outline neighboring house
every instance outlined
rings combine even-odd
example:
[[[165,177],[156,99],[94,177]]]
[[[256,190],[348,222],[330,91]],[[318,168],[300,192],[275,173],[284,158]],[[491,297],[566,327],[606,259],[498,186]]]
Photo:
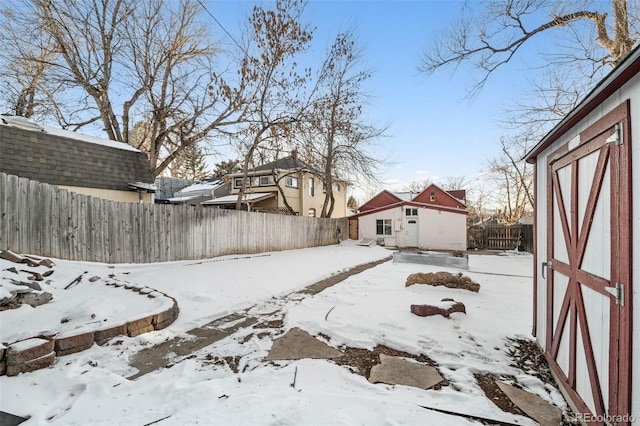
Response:
[[[535,200],[534,219],[536,234],[534,261],[534,334],[571,405],[590,424],[629,424],[640,416],[640,315],[635,314],[640,303],[640,213],[640,169],[633,171],[633,165],[640,165],[640,49],[636,48],[593,89],[577,106],[528,153],[526,160],[535,165]]]
[[[223,180],[217,179],[205,179],[194,183],[176,192],[168,201],[173,204],[178,204],[187,203],[192,205],[203,204],[210,201],[214,201],[223,198],[229,194],[229,186]]]
[[[147,157],[144,153],[127,144],[104,139],[47,126],[43,126],[23,117],[0,115],[0,172],[54,185],[78,193],[121,202],[140,202],[151,203],[155,188]]]
[[[156,191],[154,195],[154,202],[157,204],[168,204],[170,198],[173,198],[175,193],[193,184],[193,180],[172,177],[160,176],[155,179]]]
[[[456,191],[448,192],[432,184],[420,193],[394,193],[384,190],[359,208],[359,213],[349,217],[350,225],[350,236],[362,240],[380,241],[386,246],[403,248],[408,247],[439,250],[466,250],[467,240],[467,226],[466,221],[468,212],[464,203],[465,191]]]
[[[326,192],[324,188],[323,173],[299,159],[295,150],[292,155],[255,168],[248,171],[248,182],[242,202],[243,206],[252,211],[288,213],[285,202],[276,184],[277,180],[287,202],[296,215],[317,217],[321,215]],[[214,205],[227,208],[234,208],[237,200],[239,191],[242,186],[242,173],[234,173],[225,177],[231,184],[231,194],[226,197],[203,202],[202,205]],[[331,218],[345,217],[347,213],[347,187],[346,182],[334,179],[333,188],[335,203]]]

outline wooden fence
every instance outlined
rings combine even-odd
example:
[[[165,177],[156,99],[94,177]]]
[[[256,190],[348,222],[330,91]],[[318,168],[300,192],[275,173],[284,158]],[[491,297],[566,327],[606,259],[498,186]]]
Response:
[[[223,255],[295,249],[333,244],[348,237],[348,219],[327,219],[227,210],[201,206],[140,204],[114,202],[75,193],[46,184],[0,173],[0,249],[10,249],[14,251],[70,260],[112,263],[141,263],[210,258]]]
[[[468,249],[509,250],[518,249],[532,253],[533,251],[533,225],[484,225],[482,226],[474,226],[468,228]]]

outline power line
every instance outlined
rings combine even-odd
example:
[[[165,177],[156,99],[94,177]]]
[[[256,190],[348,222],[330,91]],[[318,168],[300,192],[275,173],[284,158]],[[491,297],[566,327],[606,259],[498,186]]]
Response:
[[[209,16],[214,20],[217,24],[232,40],[246,55],[246,53],[244,49],[236,40],[226,29],[221,23],[208,9],[201,0],[197,0],[198,2]]]

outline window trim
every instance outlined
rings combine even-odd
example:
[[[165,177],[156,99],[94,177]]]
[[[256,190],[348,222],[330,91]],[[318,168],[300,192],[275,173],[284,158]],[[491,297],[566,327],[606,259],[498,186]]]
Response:
[[[298,178],[296,177],[288,176],[286,177],[285,178],[285,186],[292,188],[298,188]]]
[[[392,219],[376,219],[376,235],[379,236],[389,236],[393,235],[393,232]],[[382,230],[382,233],[378,232]]]

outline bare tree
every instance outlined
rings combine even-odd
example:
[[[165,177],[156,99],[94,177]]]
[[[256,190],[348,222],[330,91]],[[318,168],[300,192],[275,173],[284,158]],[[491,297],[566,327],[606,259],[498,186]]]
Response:
[[[146,151],[154,175],[158,175],[186,148],[205,139],[214,130],[233,122],[231,118],[237,111],[236,93],[214,71],[212,60],[217,52],[205,26],[197,19],[201,9],[198,1],[165,2],[161,0],[98,0],[82,2],[71,0],[31,0],[14,11],[15,20],[34,33],[41,46],[52,48],[33,54],[34,49],[12,52],[17,65],[29,75],[40,76],[29,69],[45,66],[43,79],[60,90],[47,92],[36,86],[45,95],[51,115],[57,118],[63,127],[75,130],[98,123],[109,139],[130,143]],[[144,124],[137,138],[131,138],[131,131],[139,122]],[[28,89],[33,86],[23,84]]]
[[[409,182],[402,190],[410,192],[415,193],[419,193],[421,192],[429,186],[432,182],[428,179],[424,179],[420,180],[414,180]]]
[[[42,35],[42,31],[36,31],[20,19],[13,8],[6,7],[0,10],[0,43],[3,47],[0,51],[0,81],[3,88],[0,92],[0,100],[9,107],[8,113],[29,118],[40,118],[46,115],[50,110],[47,106],[48,101],[60,87],[49,83],[46,77],[51,67],[50,61],[55,54],[55,47],[50,38]]]
[[[242,62],[240,72],[240,85],[243,96],[243,105],[236,131],[232,136],[237,149],[242,156],[242,182],[235,208],[240,210],[248,180],[248,171],[254,159],[254,155],[262,148],[273,146],[279,141],[290,139],[301,120],[304,110],[308,105],[302,95],[308,72],[300,73],[294,59],[300,53],[307,49],[312,38],[312,30],[301,22],[301,14],[305,6],[304,2],[297,0],[277,0],[273,11],[256,5],[249,20],[249,41]]]
[[[370,182],[377,182],[383,161],[376,159],[371,152],[372,143],[384,134],[385,128],[368,123],[363,116],[363,108],[366,102],[367,96],[362,87],[363,83],[371,77],[371,73],[362,69],[363,50],[357,45],[353,31],[338,34],[329,50],[325,60],[320,69],[314,92],[313,108],[308,118],[309,124],[305,150],[315,152],[316,162],[322,170],[322,176],[325,186],[325,197],[320,217],[331,217],[335,205],[334,184],[336,179],[347,181],[354,178]]]
[[[465,7],[464,12],[470,14],[452,25],[438,38],[424,54],[419,69],[427,75],[449,66],[456,67],[467,62],[481,74],[470,93],[476,94],[494,72],[512,60],[525,44],[530,44],[529,40],[554,31],[564,36],[563,40],[540,54],[546,63],[544,76],[532,82],[533,90],[527,94],[520,94],[520,101],[507,109],[503,123],[514,134],[501,139],[501,154],[490,160],[491,175],[500,185],[499,193],[503,196],[498,202],[504,206],[504,217],[509,222],[514,222],[533,205],[532,172],[522,159],[532,146],[580,100],[596,80],[628,54],[638,39],[638,16],[640,2],[625,0],[612,0],[608,2],[543,0],[495,0],[483,3],[479,8]],[[475,3],[464,3],[467,7]]]
[[[503,218],[509,224],[517,223],[524,213],[532,208],[534,199],[533,188],[533,166],[522,160],[531,145],[531,140],[521,137],[513,140],[501,139],[502,155],[496,157],[489,162],[491,176],[496,180],[499,199],[496,201],[504,206],[501,210]]]
[[[466,189],[467,184],[468,186],[467,178],[464,176],[448,176],[443,179],[442,187],[445,191],[460,190]]]
[[[457,66],[468,61],[477,69],[483,72],[474,89],[480,89],[494,71],[511,60],[524,44],[543,33],[556,29],[564,29],[566,34],[575,37],[575,42],[566,50],[555,52],[554,64],[558,61],[572,62],[577,58],[592,62],[595,66],[614,65],[631,51],[635,44],[637,35],[630,32],[636,28],[629,23],[629,7],[633,16],[637,14],[638,2],[625,0],[610,0],[610,9],[602,2],[582,1],[572,2],[545,0],[494,0],[483,4],[483,9],[465,9],[472,14],[462,18],[440,34],[423,54],[419,70],[428,74],[447,66]],[[596,48],[584,34],[590,30],[583,23],[590,23],[595,33],[593,41],[597,43]],[[576,53],[576,49],[582,50],[582,54]]]

